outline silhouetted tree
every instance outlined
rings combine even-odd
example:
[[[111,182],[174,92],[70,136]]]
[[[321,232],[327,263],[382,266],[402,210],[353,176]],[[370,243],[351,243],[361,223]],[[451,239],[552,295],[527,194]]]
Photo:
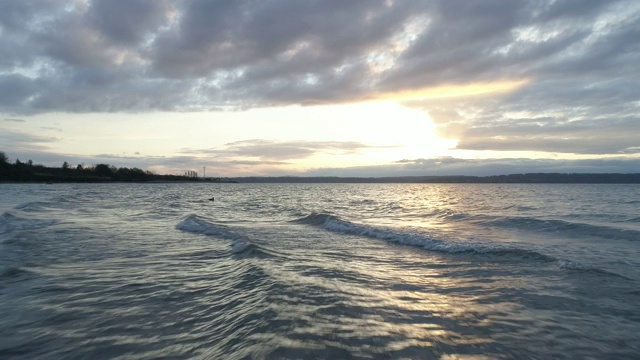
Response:
[[[6,155],[5,153],[0,151],[0,166],[4,166],[9,165],[9,159]]]
[[[17,159],[12,163],[4,152],[0,150],[0,182],[4,182],[8,181],[15,182],[100,182],[120,181],[133,182],[144,182],[154,180],[181,181],[185,180],[185,177],[170,175],[160,175],[137,168],[117,168],[114,166],[106,164],[92,165],[86,166],[79,164],[73,169],[66,160],[62,165],[62,169],[58,167],[48,167],[41,164],[35,164],[30,159],[26,164]],[[189,180],[198,180],[194,178]]]
[[[94,171],[96,175],[96,176],[103,177],[111,177],[113,174],[109,165],[105,164],[97,164]]]

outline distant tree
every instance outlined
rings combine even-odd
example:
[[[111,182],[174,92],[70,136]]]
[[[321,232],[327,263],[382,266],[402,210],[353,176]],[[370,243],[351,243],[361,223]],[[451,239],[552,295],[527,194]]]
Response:
[[[1,151],[0,152],[0,166],[4,166],[9,164],[9,159],[5,153]]]
[[[76,168],[76,170],[81,171],[83,170],[83,168],[82,164],[78,164]]]
[[[131,169],[132,179],[136,181],[140,181],[149,180],[149,179],[143,170],[135,167]]]
[[[63,166],[62,164],[62,169],[66,171],[69,170],[70,167],[69,166],[68,162],[64,161]]]
[[[117,170],[116,175],[117,179],[121,181],[145,181],[149,180],[143,170],[136,168],[131,168],[122,167]]]
[[[33,166],[33,162],[30,158],[27,162],[28,166],[31,167]]]
[[[95,166],[95,170],[94,171],[96,175],[96,176],[103,177],[111,177],[113,174],[111,169],[109,165],[107,164],[99,164]]]

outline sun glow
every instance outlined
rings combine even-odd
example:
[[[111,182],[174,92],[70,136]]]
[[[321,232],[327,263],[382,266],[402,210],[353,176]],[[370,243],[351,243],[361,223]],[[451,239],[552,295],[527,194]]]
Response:
[[[309,169],[380,165],[400,160],[449,155],[449,150],[455,146],[457,140],[443,139],[437,136],[434,123],[426,112],[405,106],[393,101],[366,101],[357,103],[334,105],[274,107],[237,112],[182,113],[178,122],[175,115],[166,113],[140,114],[59,114],[34,116],[23,122],[6,122],[6,126],[22,133],[31,132],[54,137],[49,142],[36,145],[50,152],[65,154],[63,158],[71,163],[79,162],[96,163],[107,161],[122,166],[146,167],[135,160],[155,159],[153,170],[164,173],[176,173],[189,166],[200,169],[203,165],[222,176],[243,175],[295,173]],[[229,143],[263,140],[276,147],[293,143],[300,147],[310,146],[307,155],[286,154],[274,159],[260,155],[232,152]],[[90,134],[85,130],[88,118],[94,125]],[[324,142],[337,142],[337,146],[316,147]]]
[[[484,82],[459,85],[458,84],[444,85],[404,91],[383,93],[376,96],[375,99],[401,101],[421,99],[435,99],[468,96],[475,96],[502,93],[511,92],[529,83],[531,79],[527,78],[518,80],[508,81]]]
[[[396,161],[402,159],[424,158],[446,155],[449,149],[455,146],[457,140],[441,139],[436,135],[434,123],[425,112],[409,108],[392,101],[377,101],[337,106],[319,107],[314,110],[336,119],[343,119],[336,129],[339,133],[338,137],[343,141],[358,141],[370,146],[355,153],[338,155],[332,154],[317,154],[311,162],[315,165],[330,163],[332,167],[367,165],[377,164]],[[304,163],[312,165],[308,158]]]

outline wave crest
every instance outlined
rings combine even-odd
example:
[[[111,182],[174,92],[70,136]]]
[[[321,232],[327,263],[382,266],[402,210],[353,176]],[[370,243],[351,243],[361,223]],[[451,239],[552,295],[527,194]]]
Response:
[[[19,232],[32,230],[45,228],[57,224],[58,221],[50,219],[40,219],[20,217],[9,212],[4,212],[0,217],[0,240],[5,237],[10,237],[10,234],[20,233]]]
[[[437,239],[424,233],[408,230],[401,230],[389,228],[358,224],[343,220],[336,216],[320,213],[311,213],[310,215],[291,221],[297,223],[316,226],[320,226],[327,230],[340,233],[364,236],[378,239],[405,245],[419,246],[426,250],[447,253],[475,253],[501,255],[513,255],[526,258],[552,262],[555,258],[530,250],[515,248],[499,244],[472,242],[462,242]]]
[[[208,221],[202,217],[194,214],[188,216],[176,225],[176,229],[187,232],[200,234],[217,237],[233,241],[232,246],[232,252],[237,253],[247,250],[252,244],[247,238],[235,232],[226,225],[218,224]]]
[[[317,226],[322,226],[326,225],[330,221],[340,221],[340,219],[333,215],[322,213],[316,213],[314,212],[304,217],[290,221],[293,223],[303,224]]]
[[[530,249],[526,249],[508,244],[471,241],[467,242],[438,239],[419,231],[379,227],[349,222],[332,215],[314,213],[292,222],[320,226],[329,231],[368,237],[405,245],[417,246],[429,251],[454,254],[462,253],[514,257],[521,259],[557,264],[560,269],[614,276],[629,279],[624,276],[616,273],[566,260],[559,259]]]
[[[5,268],[0,268],[0,279],[9,278],[17,278],[24,275],[28,275],[32,273],[31,272],[27,270],[20,267],[3,267]]]
[[[563,221],[565,220],[547,220],[530,217],[508,217],[500,219],[489,221],[484,224],[488,225],[538,231],[549,232],[560,232],[575,236],[596,236],[609,239],[616,239],[634,241],[640,240],[640,232],[629,229],[622,229],[599,225],[594,225],[582,223]]]
[[[575,271],[579,272],[596,274],[601,275],[613,276],[621,278],[628,280],[632,280],[632,279],[623,275],[613,272],[598,268],[579,263],[571,261],[566,260],[558,261],[558,267],[565,270]]]

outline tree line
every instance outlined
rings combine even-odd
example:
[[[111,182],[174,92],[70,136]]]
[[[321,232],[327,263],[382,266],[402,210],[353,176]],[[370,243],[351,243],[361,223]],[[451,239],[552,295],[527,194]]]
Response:
[[[12,164],[4,152],[0,151],[0,182],[108,182],[112,181],[127,182],[170,181],[199,181],[222,182],[269,183],[593,183],[619,183],[640,184],[640,173],[532,173],[488,176],[420,176],[363,178],[356,177],[248,177],[223,179],[219,178],[198,178],[195,172],[187,171],[183,176],[173,175],[159,175],[149,171],[144,171],[138,168],[117,167],[107,164],[100,164],[93,166],[85,166],[81,164],[74,167],[70,166],[66,161],[58,168],[35,164],[30,160],[22,163],[18,158]]]
[[[86,166],[79,164],[76,166],[71,166],[68,162],[64,161],[61,167],[49,167],[39,164],[34,164],[32,160],[24,162],[17,159],[12,163],[5,153],[0,150],[0,181],[7,182],[110,182],[114,181],[123,182],[171,181],[196,181],[200,179],[194,177],[171,175],[162,175],[156,174],[150,171],[145,171],[136,167],[132,168],[122,167],[118,168],[112,165],[106,164],[99,164],[92,166]]]

